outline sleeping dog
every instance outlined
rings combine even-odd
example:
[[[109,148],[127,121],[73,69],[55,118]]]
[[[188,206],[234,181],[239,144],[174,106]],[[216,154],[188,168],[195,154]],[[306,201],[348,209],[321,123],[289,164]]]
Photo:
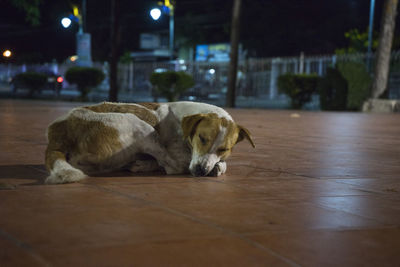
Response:
[[[76,108],[52,123],[47,129],[48,145],[45,157],[46,167],[50,173],[45,182],[51,184],[75,182],[84,179],[89,174],[128,168],[133,172],[144,172],[162,169],[168,174],[190,173],[195,176],[218,176],[226,172],[226,164],[225,160],[231,153],[233,146],[241,140],[246,139],[255,147],[247,129],[235,123],[230,115],[223,109],[209,104],[190,102],[153,103],[131,104],[105,102],[97,105]]]

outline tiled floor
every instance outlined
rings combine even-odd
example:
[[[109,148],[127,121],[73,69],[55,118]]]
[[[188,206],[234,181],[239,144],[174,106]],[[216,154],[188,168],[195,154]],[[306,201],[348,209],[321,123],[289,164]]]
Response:
[[[291,116],[294,111],[248,110],[229,110],[237,122],[248,127],[253,134],[257,148],[253,149],[245,142],[238,144],[228,163],[228,173],[218,178],[195,178],[187,176],[166,176],[154,174],[133,175],[123,172],[90,178],[81,183],[61,185],[42,185],[47,174],[42,164],[46,145],[45,128],[54,119],[77,104],[65,103],[0,100],[0,266],[400,266],[400,115],[346,113],[297,112],[301,117]]]

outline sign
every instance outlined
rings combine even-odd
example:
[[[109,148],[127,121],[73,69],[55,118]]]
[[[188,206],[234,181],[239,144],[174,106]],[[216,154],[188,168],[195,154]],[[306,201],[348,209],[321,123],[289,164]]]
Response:
[[[91,53],[91,35],[88,33],[77,33],[77,54],[78,58],[77,63],[78,66],[85,66],[90,67],[92,66]]]
[[[195,59],[196,61],[217,62],[225,62],[229,61],[230,57],[229,58],[230,50],[230,44],[221,43],[221,44],[199,45],[196,46],[196,52]]]
[[[153,34],[144,33],[140,34],[140,48],[143,49],[156,49],[160,48],[161,45],[160,38],[158,35],[154,34]]]

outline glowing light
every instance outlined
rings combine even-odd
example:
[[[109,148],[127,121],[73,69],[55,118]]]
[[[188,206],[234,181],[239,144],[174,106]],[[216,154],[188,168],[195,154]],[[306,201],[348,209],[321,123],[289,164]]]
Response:
[[[150,16],[151,16],[153,20],[158,20],[160,18],[161,14],[161,10],[157,8],[153,8],[150,12]]]
[[[61,23],[64,28],[68,28],[71,24],[71,19],[70,19],[66,17],[62,19],[61,22]]]
[[[62,83],[63,81],[63,77],[59,76],[58,78],[57,76],[57,81],[58,83]]]
[[[207,71],[211,74],[215,74],[215,69],[210,69]]]
[[[77,6],[73,6],[73,15],[77,17],[79,16],[79,8]]]
[[[75,55],[70,57],[70,61],[74,62],[79,58],[77,57],[79,56]]]
[[[10,50],[6,50],[3,52],[3,56],[8,58],[11,57],[12,54]]]

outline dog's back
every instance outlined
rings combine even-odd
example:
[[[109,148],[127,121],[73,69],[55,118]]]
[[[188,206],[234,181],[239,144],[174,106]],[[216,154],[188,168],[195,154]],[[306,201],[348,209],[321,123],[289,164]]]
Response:
[[[145,150],[145,146],[146,142],[136,142],[139,140],[153,138],[154,131],[154,127],[158,122],[157,116],[149,109],[141,105],[125,104],[102,103],[98,105],[77,108],[72,110],[69,114],[58,119],[51,124],[48,128],[47,135],[49,141],[45,156],[46,166],[51,175],[46,179],[46,183],[62,183],[73,182],[81,180],[87,176],[81,171],[100,171],[116,169],[121,167],[131,159],[132,154]],[[133,142],[137,145],[132,146]]]

